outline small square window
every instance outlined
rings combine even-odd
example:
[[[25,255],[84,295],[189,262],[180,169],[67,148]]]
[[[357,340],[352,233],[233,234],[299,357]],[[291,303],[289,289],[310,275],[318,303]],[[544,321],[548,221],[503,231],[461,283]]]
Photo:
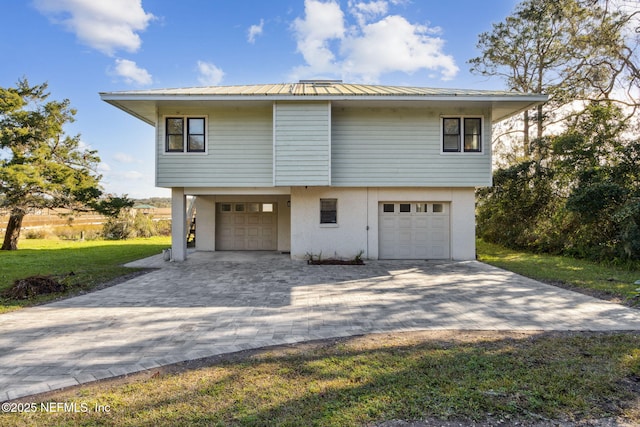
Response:
[[[400,212],[403,213],[407,213],[411,212],[411,204],[400,204]]]
[[[444,207],[443,204],[433,204],[433,212],[436,213],[441,213],[444,211]]]
[[[223,212],[231,212],[231,204],[227,203],[221,203],[220,206],[220,211]]]
[[[262,206],[262,212],[274,212],[274,205],[271,203],[263,203]]]
[[[235,212],[244,212],[245,210],[245,205],[240,203],[236,204],[235,205]]]
[[[416,212],[419,213],[424,213],[428,212],[428,204],[424,203],[417,203],[416,206]]]
[[[383,212],[388,213],[393,213],[394,211],[394,204],[383,204]]]
[[[337,224],[337,199],[320,199],[320,224]]]
[[[258,203],[248,203],[247,206],[247,211],[252,213],[259,212],[260,212],[260,204]]]

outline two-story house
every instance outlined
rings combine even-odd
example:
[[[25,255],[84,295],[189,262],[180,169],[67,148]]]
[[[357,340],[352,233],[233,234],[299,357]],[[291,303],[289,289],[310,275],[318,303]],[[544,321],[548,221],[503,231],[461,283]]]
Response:
[[[268,250],[290,252],[293,258],[304,258],[307,254],[351,258],[358,254],[370,259],[446,259],[467,260],[475,258],[475,187],[491,185],[491,124],[547,101],[546,95],[474,90],[463,90],[345,84],[339,81],[316,80],[289,84],[207,87],[100,93],[103,100],[155,127],[156,186],[172,189],[172,255],[177,262],[186,259],[187,196],[195,196],[197,219],[196,249],[206,251],[235,250]]]

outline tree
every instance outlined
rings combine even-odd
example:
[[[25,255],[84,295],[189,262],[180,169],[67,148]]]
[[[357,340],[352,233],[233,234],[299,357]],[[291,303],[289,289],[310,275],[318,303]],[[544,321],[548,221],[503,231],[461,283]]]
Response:
[[[503,22],[493,25],[492,31],[480,34],[477,46],[482,55],[470,60],[472,72],[491,77],[495,76],[504,79],[509,90],[526,93],[531,92],[549,94],[551,100],[544,106],[538,106],[533,116],[528,110],[523,113],[522,143],[525,157],[540,154],[532,152],[530,141],[530,125],[535,124],[535,138],[542,138],[546,124],[565,120],[564,116],[552,120],[551,113],[564,112],[569,114],[571,110],[560,108],[576,101],[617,100],[631,106],[639,106],[633,88],[637,89],[640,81],[636,56],[639,33],[629,28],[640,13],[634,9],[630,12],[613,7],[610,1],[586,0],[525,0],[517,6],[514,13]]]
[[[70,100],[48,101],[47,84],[31,86],[26,79],[20,79],[15,88],[0,88],[0,207],[9,209],[10,216],[1,250],[13,250],[17,249],[23,218],[30,210],[46,208],[64,208],[83,210],[102,193],[99,186],[100,175],[95,171],[100,160],[95,150],[88,150],[81,147],[79,134],[72,137],[65,134],[63,126],[74,121],[76,111],[70,107]]]
[[[640,260],[640,140],[630,132],[623,119],[624,115],[621,109],[608,101],[589,104],[583,113],[569,120],[565,131],[558,135],[532,141],[544,153],[545,161],[528,160],[494,172],[494,186],[478,190],[478,233],[483,238],[507,246],[602,260],[620,259],[627,260]]]

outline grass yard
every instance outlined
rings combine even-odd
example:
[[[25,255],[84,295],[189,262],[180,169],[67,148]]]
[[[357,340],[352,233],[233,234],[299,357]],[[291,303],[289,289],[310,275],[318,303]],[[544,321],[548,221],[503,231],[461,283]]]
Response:
[[[571,288],[598,297],[632,305],[639,303],[635,290],[640,287],[634,284],[635,280],[640,280],[640,264],[625,266],[609,266],[586,260],[543,254],[535,254],[505,248],[501,246],[483,241],[479,239],[477,243],[478,260],[531,278],[555,285]]]
[[[122,241],[108,241],[104,240],[82,241],[49,240],[45,239],[21,240],[17,251],[0,251],[0,292],[10,287],[16,279],[37,275],[53,275],[68,287],[67,293],[86,291],[115,278],[137,271],[120,265],[134,260],[157,254],[170,245],[170,237],[154,237],[146,239],[141,238]],[[20,300],[0,299],[0,313],[46,301],[59,297],[62,294],[52,294],[38,297],[32,300]]]
[[[632,424],[640,422],[640,336],[633,333],[613,334],[583,333],[545,334],[514,332],[431,331],[401,334],[372,335],[247,352],[220,360],[200,362],[196,369],[189,364],[149,372],[129,378],[83,386],[48,396],[43,400],[23,399],[41,409],[40,402],[52,402],[90,409],[85,412],[50,413],[37,409],[35,413],[5,414],[0,423],[9,425],[210,426],[344,426],[373,425],[389,420],[431,420],[488,421],[493,425],[513,425],[520,421],[577,420],[622,417]],[[94,411],[96,407],[108,407],[110,411]]]

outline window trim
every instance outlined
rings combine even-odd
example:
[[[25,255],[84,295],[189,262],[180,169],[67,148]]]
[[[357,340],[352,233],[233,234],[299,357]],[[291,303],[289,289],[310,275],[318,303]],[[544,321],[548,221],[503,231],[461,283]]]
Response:
[[[338,225],[338,199],[336,198],[320,198],[319,201],[319,223],[321,227],[337,227]],[[322,216],[323,208],[322,210],[323,201],[333,201],[335,204],[335,222],[323,222],[323,214]]]
[[[164,126],[163,133],[164,146],[163,155],[206,155],[208,152],[208,144],[209,140],[208,129],[208,115],[187,115],[175,114],[173,115],[163,115],[163,124]],[[195,135],[202,135],[204,138],[204,146],[203,150],[191,150],[189,146],[189,136],[191,135],[189,132],[189,119],[204,119],[204,134],[192,134]],[[182,150],[169,150],[169,136],[167,123],[171,119],[182,119],[183,123],[183,139]]]
[[[440,118],[440,150],[442,155],[477,155],[485,153],[484,147],[485,145],[484,140],[485,132],[484,134],[485,117],[481,115],[442,115]],[[459,119],[459,150],[445,150],[444,145],[444,139],[445,135],[444,130],[444,123],[445,119]],[[465,150],[465,119],[480,119],[479,150]]]

